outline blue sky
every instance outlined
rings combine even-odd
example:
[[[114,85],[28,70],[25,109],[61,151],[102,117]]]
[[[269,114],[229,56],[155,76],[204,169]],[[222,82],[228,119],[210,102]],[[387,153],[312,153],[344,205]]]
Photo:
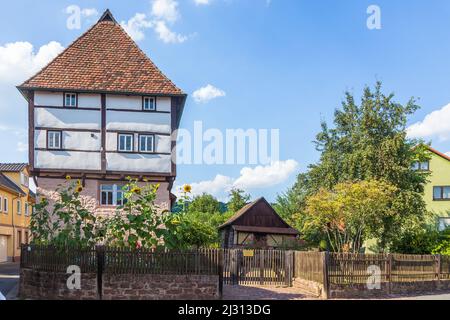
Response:
[[[410,119],[411,135],[433,141],[434,147],[443,152],[450,152],[450,107],[445,108],[450,102],[450,1],[400,0],[396,1],[334,0],[196,0],[157,0],[165,3],[157,11],[150,0],[108,1],[15,0],[3,2],[0,16],[0,92],[0,162],[27,161],[26,143],[27,117],[26,104],[14,87],[29,76],[62,48],[67,46],[99,18],[95,10],[84,10],[81,29],[69,30],[66,26],[68,15],[65,10],[72,4],[84,9],[95,9],[100,14],[107,8],[111,9],[117,20],[126,24],[133,18],[140,17],[139,24],[128,23],[140,46],[165,74],[189,95],[181,127],[192,130],[194,121],[203,121],[204,128],[280,129],[280,176],[273,178],[273,168],[248,165],[179,165],[177,184],[194,183],[198,191],[209,190],[222,199],[228,185],[238,180],[255,179],[248,190],[254,197],[264,196],[273,201],[277,193],[285,191],[295,180],[296,175],[319,158],[312,143],[322,120],[332,120],[334,109],[340,106],[345,90],[350,90],[359,96],[364,85],[372,85],[378,80],[383,81],[385,90],[395,92],[398,101],[404,103],[412,96],[417,97],[422,108]],[[193,92],[209,84],[226,94],[203,104],[193,100]],[[381,11],[381,30],[369,30],[366,25],[368,5],[377,4]]]

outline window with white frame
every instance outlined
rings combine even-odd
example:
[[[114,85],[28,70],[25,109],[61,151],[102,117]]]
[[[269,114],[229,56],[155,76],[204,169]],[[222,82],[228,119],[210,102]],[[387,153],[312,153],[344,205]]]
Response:
[[[4,211],[3,210],[3,199],[0,195],[0,212]]]
[[[62,149],[61,136],[62,136],[61,131],[48,131],[47,134],[47,145],[48,149]]]
[[[125,204],[126,204],[126,200],[124,196],[124,192],[123,187],[119,185],[114,184],[112,185],[101,185],[100,190],[100,204],[103,206],[121,206]]]
[[[22,214],[21,200],[17,200],[17,214],[20,215]]]
[[[143,100],[143,110],[146,111],[155,111],[156,109],[156,98],[152,97],[144,97]]]
[[[119,134],[118,137],[118,151],[121,152],[132,152],[133,150],[133,145],[134,135],[132,134]]]
[[[425,161],[421,162],[413,162],[411,169],[414,171],[429,171],[429,161]]]
[[[8,198],[6,197],[4,197],[3,202],[3,211],[7,214],[9,210],[8,206],[9,202],[8,204]]]
[[[145,153],[150,153],[154,152],[154,142],[155,140],[154,135],[140,135],[139,138],[139,151]]]
[[[26,187],[30,186],[29,185],[29,179],[28,175],[27,175],[23,172],[21,172],[20,175],[21,184]]]
[[[64,106],[65,107],[70,107],[72,108],[77,107],[77,94],[75,93],[65,93]]]

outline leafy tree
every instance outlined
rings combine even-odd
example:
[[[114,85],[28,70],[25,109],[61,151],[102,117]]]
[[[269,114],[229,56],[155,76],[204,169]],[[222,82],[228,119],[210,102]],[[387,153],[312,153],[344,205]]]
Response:
[[[281,197],[278,203],[285,208],[291,207],[298,211],[299,223],[303,224],[301,216],[305,214],[305,205],[303,201],[305,195],[312,195],[323,189],[331,190],[339,183],[350,181],[377,180],[385,182],[399,189],[390,205],[390,209],[398,214],[384,217],[378,240],[379,247],[383,250],[388,249],[393,240],[401,235],[398,230],[406,230],[405,226],[408,222],[417,218],[421,219],[425,212],[425,204],[422,197],[426,174],[411,170],[411,163],[419,159],[424,159],[428,157],[423,147],[416,147],[421,141],[409,140],[406,134],[407,117],[411,115],[419,108],[413,98],[404,105],[394,102],[394,94],[384,95],[381,90],[381,83],[377,83],[373,91],[366,86],[359,106],[355,101],[354,95],[347,92],[341,109],[335,111],[334,122],[334,127],[330,128],[324,121],[315,142],[317,150],[321,152],[320,161],[316,164],[310,166],[307,173],[299,176],[296,186],[291,190],[294,194],[287,197]],[[298,209],[293,205],[291,201],[298,201]]]
[[[229,195],[230,199],[227,205],[229,211],[233,213],[235,213],[244,207],[250,200],[250,195],[248,194],[244,191],[240,189],[232,189]]]
[[[323,230],[327,236],[328,242],[334,252],[359,252],[365,239],[371,236],[379,236],[379,232],[383,225],[383,218],[390,217],[396,214],[391,208],[391,204],[398,189],[382,181],[370,180],[366,181],[339,183],[330,191],[324,188],[320,189],[317,193],[307,198],[306,203],[306,221],[303,229],[311,228]]]
[[[211,195],[204,193],[203,195],[194,197],[194,198],[188,205],[188,211],[191,212],[197,212],[208,213],[212,214],[221,212],[221,207],[220,203],[216,198]]]

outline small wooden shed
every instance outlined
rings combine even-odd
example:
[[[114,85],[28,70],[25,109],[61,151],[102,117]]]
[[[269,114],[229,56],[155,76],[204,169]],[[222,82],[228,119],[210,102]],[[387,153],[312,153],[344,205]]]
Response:
[[[219,227],[219,231],[221,235],[222,248],[255,248],[272,249],[286,246],[290,243],[295,242],[299,234],[299,232],[286,223],[276,212],[271,205],[267,202],[265,198],[260,198],[244,207],[240,210],[224,224]]]

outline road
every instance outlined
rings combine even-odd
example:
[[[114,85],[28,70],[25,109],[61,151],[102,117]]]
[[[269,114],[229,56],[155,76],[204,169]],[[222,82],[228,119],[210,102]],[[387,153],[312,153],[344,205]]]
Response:
[[[19,263],[0,263],[0,291],[2,295],[6,297],[11,290],[18,285],[19,279]]]

